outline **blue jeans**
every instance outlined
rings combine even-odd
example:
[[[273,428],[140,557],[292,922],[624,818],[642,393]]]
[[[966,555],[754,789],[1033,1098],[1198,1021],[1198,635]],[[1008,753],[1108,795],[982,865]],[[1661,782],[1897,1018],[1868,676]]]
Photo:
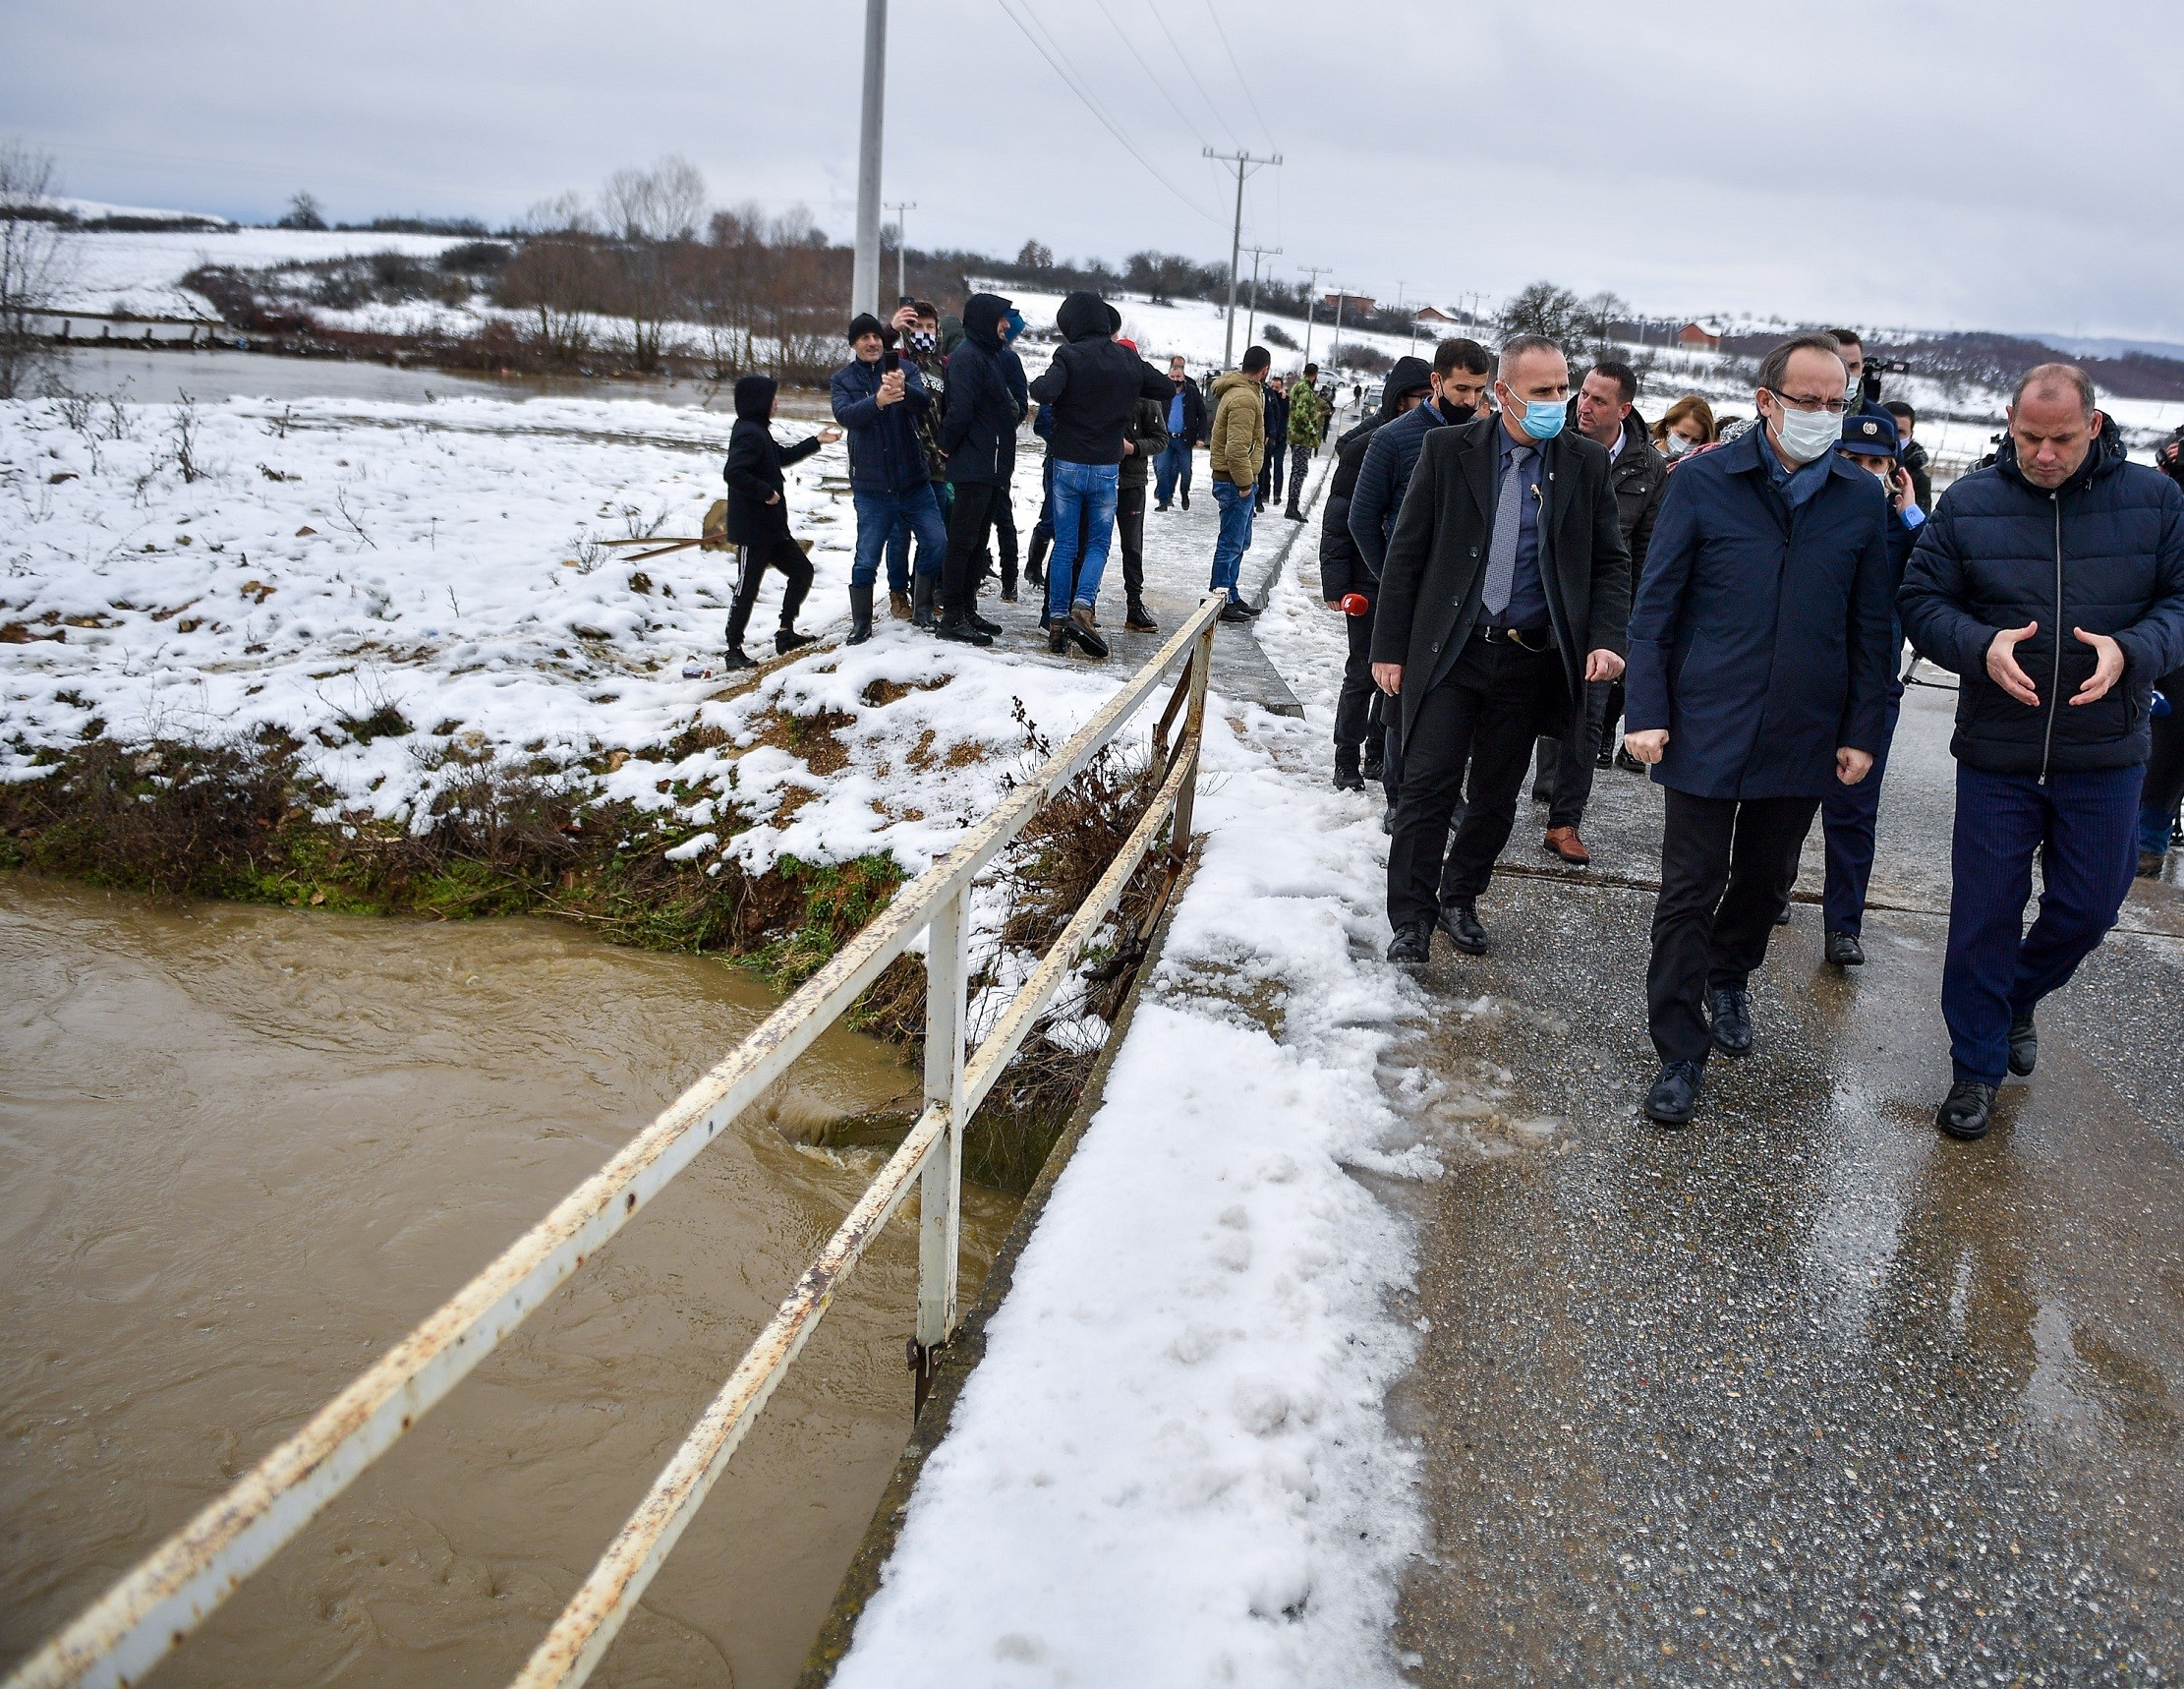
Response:
[[[887,551],[887,572],[891,592],[907,592],[909,588],[909,567],[912,528],[906,515],[898,514],[890,535]],[[916,557],[917,573],[937,578],[943,568],[943,556],[935,552],[920,538]],[[948,524],[952,504],[953,488],[949,483],[934,483],[934,492],[940,506],[944,530]]]
[[[1825,844],[1825,873],[1823,895],[1823,931],[1860,935],[1875,852],[1876,826],[1883,778],[1900,711],[1900,694],[1885,705],[1883,737],[1870,771],[1859,785],[1848,786],[1832,782],[1821,805]]]
[[[1959,764],[1953,853],[1953,888],[1942,996],[1956,1078],[1999,1084],[2006,1076],[2009,1023],[2064,984],[2113,924],[2134,878],[2142,767],[2051,773],[2044,786],[2032,775],[1997,775]],[[2034,926],[2024,931],[2023,918],[2036,851],[2040,857],[2044,885]]]
[[[1164,507],[1170,503],[1178,483],[1187,493],[1191,481],[1192,449],[1188,442],[1172,437],[1169,445],[1155,458],[1155,502]]]
[[[1095,465],[1060,460],[1054,464],[1053,500],[1054,541],[1048,563],[1048,612],[1055,618],[1066,616],[1073,606],[1095,609],[1102,577],[1112,545],[1119,491],[1120,464]]]
[[[2173,814],[2151,804],[2140,809],[2137,848],[2143,853],[2164,855],[2169,847],[2175,818]]]
[[[852,491],[857,526],[851,580],[853,587],[871,587],[876,581],[883,554],[900,522],[918,539],[921,564],[930,557],[936,571],[947,550],[947,530],[932,484],[925,483],[907,492],[893,494],[862,490]],[[893,586],[894,572],[891,558],[890,576],[891,590],[907,590]]]
[[[1213,483],[1213,492],[1220,510],[1219,535],[1213,560],[1210,588],[1226,591],[1232,602],[1239,602],[1237,587],[1241,558],[1250,546],[1255,508],[1255,488],[1238,488],[1230,481],[1217,477]]]

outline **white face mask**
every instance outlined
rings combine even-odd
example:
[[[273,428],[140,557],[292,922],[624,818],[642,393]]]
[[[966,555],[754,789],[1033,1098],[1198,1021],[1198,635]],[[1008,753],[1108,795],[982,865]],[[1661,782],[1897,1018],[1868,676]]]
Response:
[[[1805,411],[1783,405],[1781,425],[1776,429],[1776,437],[1784,455],[1792,461],[1801,465],[1814,461],[1836,443],[1841,437],[1843,425],[1842,418],[1826,410]]]
[[[1666,455],[1672,459],[1680,458],[1691,450],[1694,443],[1689,437],[1673,432],[1666,437],[1665,443]]]

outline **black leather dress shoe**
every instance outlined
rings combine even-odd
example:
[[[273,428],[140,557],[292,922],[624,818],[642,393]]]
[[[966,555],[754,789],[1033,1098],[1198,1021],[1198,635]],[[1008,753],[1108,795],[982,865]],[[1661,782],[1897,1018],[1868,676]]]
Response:
[[[2038,1034],[2033,1016],[2026,1015],[2014,1019],[2010,1026],[2008,1044],[2008,1066],[2011,1073],[2019,1077],[2030,1077],[2035,1072],[2039,1050]]]
[[[1420,919],[1397,928],[1386,953],[1386,958],[1390,962],[1402,965],[1418,965],[1428,961],[1433,922]]]
[[[1841,966],[1862,966],[1866,960],[1859,935],[1835,930],[1826,934],[1824,940],[1824,960],[1829,963]]]
[[[1748,1057],[1753,1047],[1753,1031],[1748,989],[1726,986],[1709,989],[1712,1043],[1725,1055],[1736,1058]]]
[[[1982,1081],[1956,1080],[1935,1115],[1935,1124],[1944,1134],[1961,1140],[1973,1140],[1983,1136],[1987,1131],[1996,1091],[1994,1086]]]
[[[1648,1118],[1662,1125],[1680,1127],[1688,1123],[1694,1110],[1702,1073],[1702,1063],[1679,1060],[1664,1064],[1644,1102],[1644,1112]]]
[[[1490,948],[1487,933],[1476,917],[1474,905],[1466,903],[1451,903],[1442,906],[1437,924],[1459,951],[1475,956],[1485,955]]]

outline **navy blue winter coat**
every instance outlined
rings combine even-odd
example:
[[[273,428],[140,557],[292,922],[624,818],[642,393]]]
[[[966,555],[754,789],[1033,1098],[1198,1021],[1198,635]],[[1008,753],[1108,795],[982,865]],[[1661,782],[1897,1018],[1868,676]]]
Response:
[[[1961,676],[1953,754],[1986,773],[2029,774],[2133,766],[2149,758],[2149,695],[2155,682],[2184,662],[2184,492],[2152,467],[2131,464],[2111,423],[2104,422],[2080,471],[2053,493],[2034,486],[2020,473],[2013,439],[2003,441],[1996,464],[1956,481],[1920,532],[1899,598],[1903,626],[1922,654]],[[1988,677],[1984,662],[1996,631],[2034,622],[2040,630],[2016,646],[2016,659],[2040,696],[2037,707],[2015,701]],[[2097,667],[2097,651],[2071,635],[2078,628],[2114,637],[2126,656],[2126,673],[2102,700],[2082,707],[2068,702]]]
[[[1020,397],[1025,385],[1018,356],[1001,341],[1001,329],[1010,303],[1000,296],[981,292],[970,296],[963,310],[964,338],[948,358],[947,403],[940,430],[940,441],[948,453],[948,477],[950,483],[1008,487],[1012,474],[1017,429],[1024,415]]]
[[[851,485],[855,492],[904,494],[930,484],[931,473],[914,419],[931,406],[932,398],[914,365],[905,360],[899,365],[905,378],[905,399],[884,408],[876,400],[882,377],[881,361],[868,364],[854,358],[831,379],[832,415],[846,434]]]
[[[1887,503],[1879,480],[1845,459],[1831,455],[1824,484],[1794,510],[1773,482],[1764,426],[1682,465],[1670,476],[1630,620],[1626,706],[1628,731],[1668,728],[1668,746],[1652,777],[1669,787],[1709,798],[1818,797],[1836,788],[1837,747],[1880,750],[1894,663]]]
[[[1426,434],[1448,423],[1430,398],[1381,426],[1372,435],[1351,495],[1348,514],[1349,530],[1366,572],[1377,582],[1383,567],[1387,546]]]

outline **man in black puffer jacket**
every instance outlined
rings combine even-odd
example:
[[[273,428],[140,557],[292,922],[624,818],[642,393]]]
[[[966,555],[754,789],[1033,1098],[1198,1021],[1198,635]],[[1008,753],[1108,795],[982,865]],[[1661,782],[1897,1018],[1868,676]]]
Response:
[[[725,539],[736,551],[740,575],[727,625],[724,669],[752,668],[755,662],[743,650],[743,640],[768,566],[783,574],[785,585],[776,651],[782,655],[811,641],[794,629],[795,617],[814,578],[812,565],[789,532],[783,467],[801,461],[841,436],[832,428],[783,449],[772,437],[770,424],[778,388],[774,379],[753,375],[738,379],[734,390],[735,421],[723,472],[727,493]],[[866,623],[869,632],[870,587],[865,588]]]
[[[1364,781],[1381,779],[1384,732],[1382,695],[1370,676],[1370,650],[1374,608],[1379,586],[1378,572],[1366,564],[1348,529],[1351,499],[1374,431],[1423,401],[1431,385],[1431,366],[1421,358],[1407,356],[1397,360],[1384,383],[1381,407],[1339,438],[1324,510],[1320,542],[1321,594],[1329,609],[1342,614],[1345,596],[1355,594],[1366,600],[1362,613],[1348,616],[1348,655],[1335,718],[1335,786],[1340,789],[1362,790]]]
[[[1995,465],[1955,482],[1920,532],[1899,598],[1903,625],[1922,655],[1962,676],[1953,750],[1959,764],[1951,917],[1941,1004],[1951,1035],[1954,1080],[1935,1125],[1960,1139],[1983,1136],[2004,1072],[2030,1076],[2037,1060],[2036,1005],[2065,983],[2113,923],[2134,875],[2139,798],[2149,752],[2149,694],[2155,679],[2184,664],[2184,492],[2154,470],[2130,463],[2083,370],[2050,363],[2022,378]],[[2036,852],[2044,887],[2037,922],[2021,930]]]
[[[1112,545],[1124,435],[1140,397],[1166,402],[1175,390],[1167,377],[1114,340],[1121,320],[1095,292],[1077,291],[1063,299],[1056,319],[1066,340],[1028,391],[1032,401],[1051,407],[1054,545],[1047,565],[1050,649],[1060,653],[1071,640],[1088,656],[1104,659],[1109,649],[1096,630],[1095,611],[1101,579]]]
[[[997,510],[1006,506],[1012,477],[1016,433],[1024,413],[1019,394],[1025,387],[1017,356],[1005,340],[1010,301],[988,292],[968,297],[961,316],[963,337],[948,361],[948,401],[938,432],[953,493],[936,633],[943,639],[985,646],[1003,629],[977,614],[975,608],[976,559],[985,549]]]

